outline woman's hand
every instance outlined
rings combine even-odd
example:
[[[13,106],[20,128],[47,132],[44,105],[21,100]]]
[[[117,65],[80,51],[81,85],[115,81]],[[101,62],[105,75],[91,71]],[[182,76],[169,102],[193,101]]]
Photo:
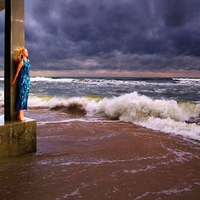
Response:
[[[13,82],[12,80],[10,84],[12,87],[15,83],[14,79]]]

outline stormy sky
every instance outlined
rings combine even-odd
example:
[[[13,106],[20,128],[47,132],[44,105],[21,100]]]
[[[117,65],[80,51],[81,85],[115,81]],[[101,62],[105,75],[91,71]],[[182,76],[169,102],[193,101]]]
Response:
[[[200,0],[25,0],[25,34],[26,40],[25,44],[29,51],[29,55],[32,65],[33,74],[38,75],[42,75],[85,76],[89,75],[104,76],[200,76]],[[4,12],[0,12],[0,42],[4,44]],[[0,50],[0,61],[3,61],[3,45]],[[1,62],[0,69],[4,69]]]

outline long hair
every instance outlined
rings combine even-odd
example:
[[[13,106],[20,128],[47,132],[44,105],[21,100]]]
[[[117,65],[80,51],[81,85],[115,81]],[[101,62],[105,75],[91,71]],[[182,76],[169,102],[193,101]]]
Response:
[[[23,47],[16,47],[14,50],[13,57],[16,62],[19,62],[23,60],[23,56],[24,50],[27,48]]]

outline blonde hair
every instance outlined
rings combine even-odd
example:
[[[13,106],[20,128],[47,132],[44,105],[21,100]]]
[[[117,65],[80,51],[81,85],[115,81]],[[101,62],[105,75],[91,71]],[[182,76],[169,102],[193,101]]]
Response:
[[[14,60],[18,62],[19,62],[23,60],[23,54],[25,49],[26,51],[26,48],[24,47],[17,47],[14,49],[13,56]]]

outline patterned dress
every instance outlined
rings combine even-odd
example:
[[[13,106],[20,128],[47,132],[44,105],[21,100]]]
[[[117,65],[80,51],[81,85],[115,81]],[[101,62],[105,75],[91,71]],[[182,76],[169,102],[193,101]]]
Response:
[[[20,71],[18,79],[19,93],[19,95],[17,103],[15,108],[17,111],[22,110],[27,110],[27,103],[29,94],[30,82],[30,77],[29,73],[31,65],[29,61],[30,60],[23,60],[23,65]]]

